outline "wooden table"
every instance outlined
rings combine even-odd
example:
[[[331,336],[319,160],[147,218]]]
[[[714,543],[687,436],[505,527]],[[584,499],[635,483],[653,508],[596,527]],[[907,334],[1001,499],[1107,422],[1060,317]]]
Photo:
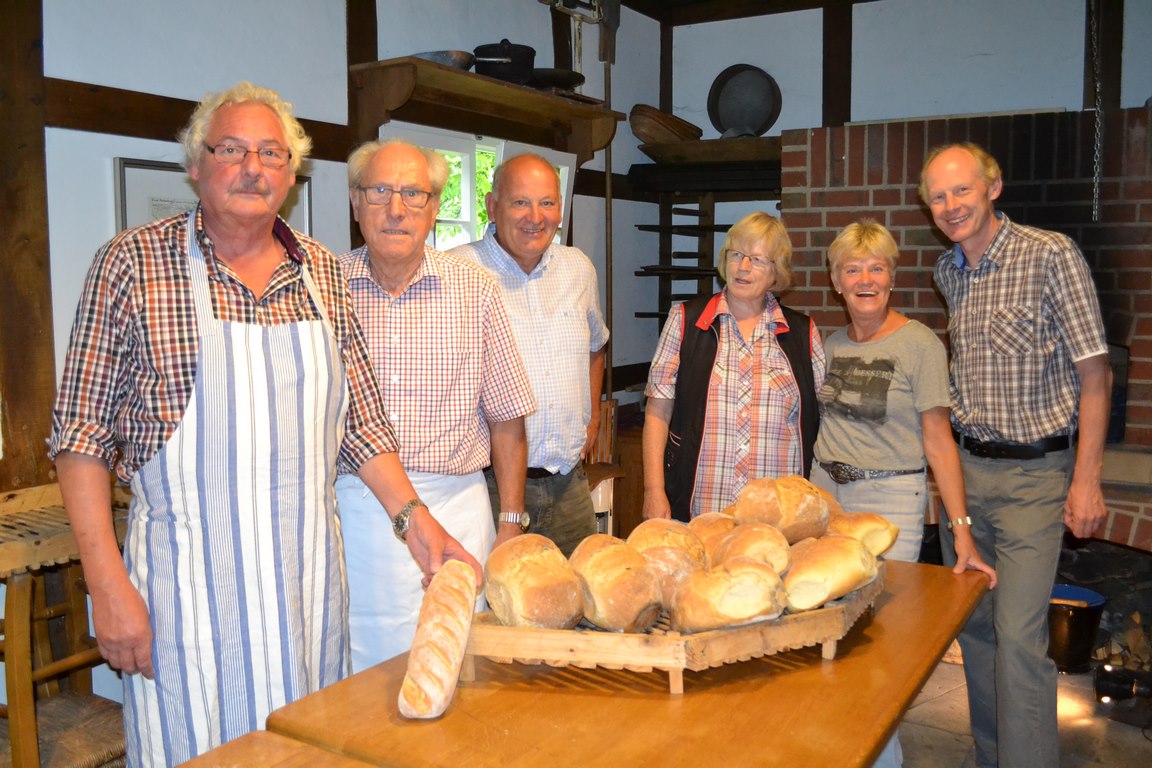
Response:
[[[719,765],[870,765],[985,590],[988,578],[974,571],[956,576],[944,567],[890,561],[886,593],[878,599],[874,615],[865,614],[839,644],[837,658],[827,661],[813,648],[686,674],[684,695],[669,694],[665,674],[499,664],[483,659],[477,662],[477,680],[461,684],[445,716],[435,721],[409,721],[399,715],[396,700],[408,659],[404,654],[278,710],[267,719],[271,731],[372,763],[394,766],[584,766],[596,764],[680,766]]]
[[[234,768],[238,766],[261,766],[268,768],[367,768],[368,764],[292,739],[265,731],[255,731],[228,742],[192,760],[182,764],[182,768]]]

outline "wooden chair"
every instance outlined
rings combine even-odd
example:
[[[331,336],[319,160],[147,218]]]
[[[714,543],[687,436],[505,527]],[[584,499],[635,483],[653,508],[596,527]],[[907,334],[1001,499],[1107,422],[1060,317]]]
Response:
[[[617,451],[617,403],[615,399],[610,398],[600,401],[600,430],[590,455],[586,457],[585,468],[596,514],[599,532],[612,535],[614,530],[613,511],[615,479],[624,476]]]
[[[1,709],[8,722],[0,724],[0,741],[8,741],[11,765],[20,768],[39,766],[100,766],[121,764],[125,753],[121,706],[92,694],[91,668],[104,663],[89,629],[86,591],[74,538],[56,486],[46,486],[0,496],[0,577],[6,585],[1,647],[8,704]],[[63,625],[62,658],[55,658],[49,624]],[[57,580],[62,598],[50,601],[47,587]],[[123,535],[124,519],[117,520],[118,535]]]

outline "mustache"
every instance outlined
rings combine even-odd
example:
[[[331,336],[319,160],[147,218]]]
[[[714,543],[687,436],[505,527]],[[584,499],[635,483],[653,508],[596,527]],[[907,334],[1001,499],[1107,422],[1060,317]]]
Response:
[[[245,193],[266,194],[268,191],[268,185],[261,179],[250,179],[246,180],[242,179],[233,188],[234,192]]]

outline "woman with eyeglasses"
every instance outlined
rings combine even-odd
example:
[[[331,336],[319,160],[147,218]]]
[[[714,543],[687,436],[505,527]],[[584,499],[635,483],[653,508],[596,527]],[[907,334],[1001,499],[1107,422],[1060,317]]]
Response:
[[[726,286],[718,293],[674,306],[664,327],[650,371],[646,392],[648,398],[643,436],[644,518],[671,518],[685,521],[707,511],[720,511],[733,503],[749,479],[809,473],[818,423],[815,393],[824,381],[824,352],[819,335],[811,318],[781,305],[775,297],[792,284],[791,245],[783,223],[766,213],[756,211],[730,228],[718,258],[718,271]]]

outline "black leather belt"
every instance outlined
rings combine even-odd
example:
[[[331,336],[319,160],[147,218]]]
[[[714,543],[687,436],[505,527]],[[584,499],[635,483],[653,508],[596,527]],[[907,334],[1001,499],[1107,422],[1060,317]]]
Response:
[[[997,459],[1028,460],[1043,458],[1047,453],[1069,449],[1075,444],[1077,435],[1060,435],[1044,438],[1031,443],[981,441],[964,435],[953,429],[953,437],[960,447],[976,457]]]
[[[867,470],[839,462],[818,462],[821,466],[837,484],[844,484],[863,479],[877,479],[896,476],[922,473],[925,471],[923,467],[918,469],[889,470]]]
[[[528,467],[526,473],[527,479],[541,479],[554,476],[558,473],[543,468],[535,467]]]

